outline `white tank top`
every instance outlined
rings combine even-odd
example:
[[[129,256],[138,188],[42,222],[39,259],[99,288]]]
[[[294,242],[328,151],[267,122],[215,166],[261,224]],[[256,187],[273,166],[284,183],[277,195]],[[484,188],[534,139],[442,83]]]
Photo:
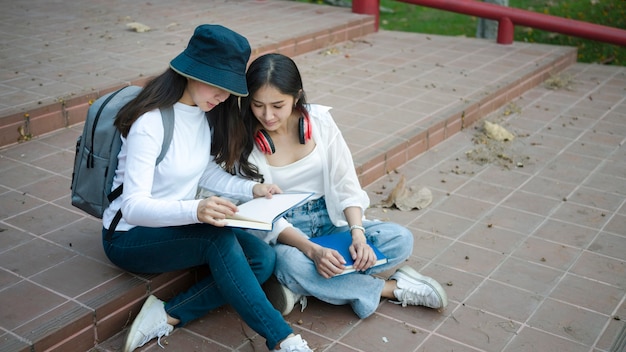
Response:
[[[323,196],[324,191],[323,176],[323,169],[318,147],[316,146],[313,151],[303,158],[293,163],[283,166],[269,166],[273,183],[278,185],[283,192],[314,192],[315,194],[310,199],[317,199]]]

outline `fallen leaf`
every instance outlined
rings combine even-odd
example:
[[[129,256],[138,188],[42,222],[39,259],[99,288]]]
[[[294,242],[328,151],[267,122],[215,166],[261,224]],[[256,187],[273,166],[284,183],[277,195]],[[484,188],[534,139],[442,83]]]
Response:
[[[151,29],[150,27],[144,24],[137,22],[126,23],[127,28],[128,28],[135,31],[136,32],[141,33],[150,31]]]
[[[484,120],[484,129],[487,136],[492,139],[499,141],[512,141],[515,137],[513,134],[501,126],[500,125]]]
[[[403,174],[400,180],[385,200],[381,202],[381,206],[389,208],[394,206],[403,211],[409,211],[413,209],[422,209],[428,206],[432,201],[432,193],[427,187],[417,187],[416,190],[411,188],[406,188],[405,184],[406,182]]]

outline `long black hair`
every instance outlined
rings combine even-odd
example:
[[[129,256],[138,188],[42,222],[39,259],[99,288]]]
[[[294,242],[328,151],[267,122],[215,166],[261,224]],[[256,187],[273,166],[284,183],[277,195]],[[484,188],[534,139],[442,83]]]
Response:
[[[115,120],[115,125],[118,129],[123,137],[127,137],[132,124],[142,115],[157,108],[173,106],[182,96],[187,84],[187,79],[174,71],[170,67],[166,71],[149,81],[136,97],[119,110]]]
[[[249,178],[259,177],[255,167],[242,157],[243,151],[247,143],[247,130],[239,116],[239,104],[238,97],[231,95],[224,101],[205,114],[213,130],[211,153],[214,157],[216,162],[231,174],[238,173]],[[182,98],[187,84],[187,78],[168,68],[163,73],[149,81],[134,99],[120,109],[115,120],[115,124],[122,136],[126,137],[133,123],[142,115],[157,108],[168,107],[172,106]]]
[[[301,111],[305,111],[306,99],[306,95],[303,88],[302,78],[298,68],[294,61],[290,58],[282,54],[274,53],[269,53],[256,58],[250,65],[247,71],[246,76],[247,84],[249,95],[241,99],[242,103],[241,108],[242,119],[248,133],[247,143],[244,149],[244,156],[247,158],[251,153],[254,146],[254,137],[261,127],[260,123],[254,115],[251,109],[251,104],[252,96],[260,89],[265,86],[271,86],[275,88],[283,94],[292,96],[296,102],[294,109]]]
[[[227,172],[238,175],[245,178],[262,182],[262,177],[258,172],[258,168],[248,161],[247,155],[244,155],[244,150],[247,148],[249,135],[243,121],[240,117],[239,106],[239,99],[235,96],[231,95],[228,99],[206,114],[213,129],[211,154],[214,156],[216,163],[220,164]]]

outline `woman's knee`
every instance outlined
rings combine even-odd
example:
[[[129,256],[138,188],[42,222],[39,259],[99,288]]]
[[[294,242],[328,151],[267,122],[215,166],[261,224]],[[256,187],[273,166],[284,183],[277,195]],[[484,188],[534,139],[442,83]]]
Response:
[[[271,246],[251,234],[241,231],[235,231],[238,240],[258,281],[263,283],[273,274],[276,263],[276,252]]]
[[[276,264],[276,254],[274,250],[270,247],[266,254],[260,258],[256,259],[257,263],[256,267],[251,265],[259,283],[263,283],[269,279],[269,278],[274,272]]]
[[[414,243],[414,237],[411,231],[407,228],[398,224],[389,222],[373,222],[367,228],[368,235],[373,236],[369,239],[377,246],[386,248],[396,253],[396,256],[405,258],[411,255]]]
[[[396,224],[396,230],[398,235],[401,239],[402,243],[411,248],[412,248],[414,241],[414,237],[411,231],[407,228]]]
[[[310,265],[314,265],[312,261],[298,249],[287,245],[279,244],[274,247],[276,252],[276,260],[275,271],[277,275],[281,275],[283,277],[291,276],[295,273],[299,275],[304,275]]]

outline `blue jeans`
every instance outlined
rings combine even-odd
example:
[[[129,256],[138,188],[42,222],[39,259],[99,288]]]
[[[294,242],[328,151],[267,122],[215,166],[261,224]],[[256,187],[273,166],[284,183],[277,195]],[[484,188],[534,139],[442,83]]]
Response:
[[[103,245],[108,258],[119,267],[130,272],[146,274],[180,270],[202,265],[208,266],[211,274],[196,283],[187,291],[179,294],[165,304],[165,309],[168,314],[180,320],[180,326],[205,315],[210,311],[225,304],[230,304],[250,327],[266,339],[267,346],[271,350],[293,331],[280,314],[267,299],[260,285],[271,275],[275,262],[275,253],[270,246],[253,236],[239,229],[214,227],[206,224],[193,224],[191,225],[159,228],[135,227],[128,231],[119,231],[114,233],[110,242],[105,239],[107,230],[103,228]]]
[[[278,280],[295,293],[308,296],[313,296],[325,302],[336,305],[350,304],[353,310],[359,318],[365,318],[374,313],[380,303],[380,299],[385,280],[372,276],[396,266],[404,261],[410,256],[413,246],[413,235],[409,230],[395,223],[367,220],[363,224],[366,230],[366,238],[377,246],[388,259],[388,263],[369,269],[364,272],[355,272],[326,279],[318,273],[314,262],[295,247],[278,243],[275,247],[277,255],[275,274]],[[347,231],[348,227],[337,227],[332,224],[323,198],[306,203],[300,207],[291,210],[284,215],[286,219],[301,231],[310,237],[317,237],[341,231]]]

